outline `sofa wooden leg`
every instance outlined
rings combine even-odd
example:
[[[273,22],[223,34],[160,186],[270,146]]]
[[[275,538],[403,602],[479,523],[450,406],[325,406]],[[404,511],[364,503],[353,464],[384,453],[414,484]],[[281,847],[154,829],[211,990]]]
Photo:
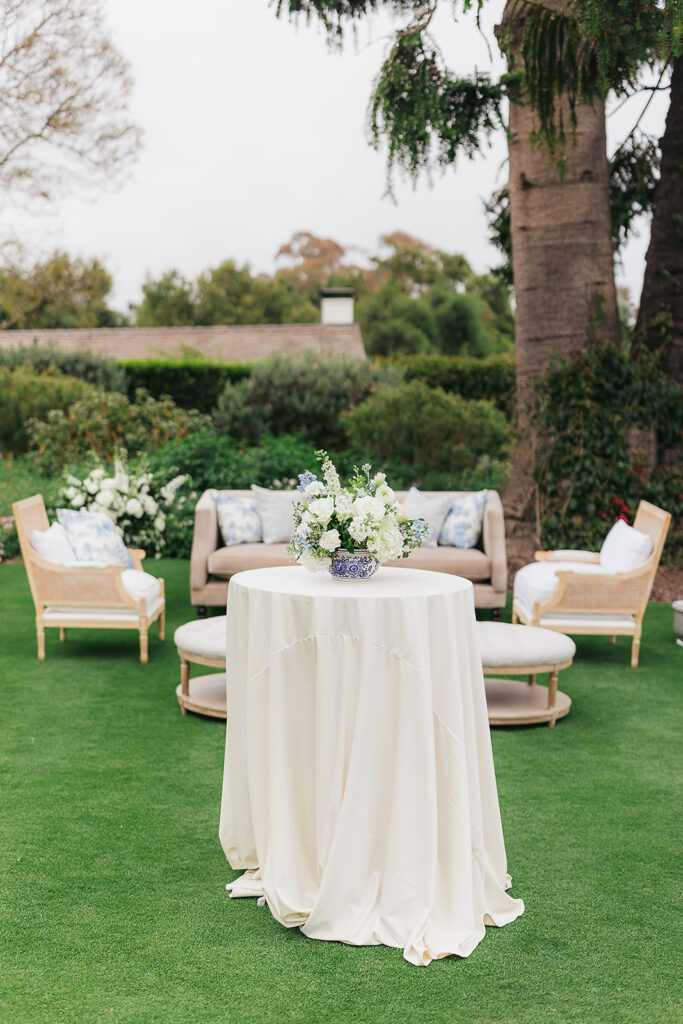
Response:
[[[631,668],[638,668],[639,657],[640,637],[634,637],[632,644],[631,659]]]
[[[59,632],[59,634],[60,642],[64,643],[66,640],[66,628],[64,627],[60,627]]]
[[[45,631],[43,627],[37,625],[37,655],[39,660],[45,660]]]
[[[203,619],[207,618],[207,607],[199,604],[196,608],[198,618]]]
[[[614,646],[616,643],[616,635],[610,635],[609,642],[610,640],[610,645]]]
[[[161,614],[158,620],[158,637],[160,641],[165,641],[165,609]]]
[[[491,619],[496,622],[500,621],[501,617],[501,608],[493,608],[491,611]]]

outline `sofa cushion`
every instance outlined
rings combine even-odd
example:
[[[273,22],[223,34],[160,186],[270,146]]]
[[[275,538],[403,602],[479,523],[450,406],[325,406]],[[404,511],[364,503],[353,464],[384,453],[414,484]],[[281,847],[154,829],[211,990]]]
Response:
[[[255,499],[236,497],[225,491],[213,490],[209,492],[215,503],[219,530],[225,546],[262,541],[263,533],[261,519]]]
[[[402,502],[403,510],[413,519],[422,518],[427,522],[428,530],[422,542],[422,548],[436,547],[438,539],[448,511],[454,496],[448,493],[434,497],[429,497],[412,486]]]
[[[492,569],[491,560],[485,553],[478,549],[462,549],[441,546],[432,548],[420,548],[413,551],[407,558],[388,561],[386,565],[433,571],[439,571],[461,576],[474,582],[490,580]]]
[[[251,569],[286,566],[294,564],[287,555],[285,544],[251,543],[220,548],[210,554],[208,560],[208,570],[211,575],[228,577],[235,573]]]
[[[262,526],[264,543],[268,545],[282,543],[287,543],[291,540],[295,527],[293,509],[294,500],[300,500],[301,494],[297,491],[285,491],[271,490],[252,484],[251,489],[255,498]]]
[[[438,538],[438,544],[446,546],[452,546],[464,549],[474,548],[480,539],[487,496],[487,489],[477,492],[454,496],[451,503]]]

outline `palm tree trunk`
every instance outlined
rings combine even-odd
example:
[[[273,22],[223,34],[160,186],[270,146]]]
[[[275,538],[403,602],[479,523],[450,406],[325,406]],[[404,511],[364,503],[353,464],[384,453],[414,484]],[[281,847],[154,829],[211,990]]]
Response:
[[[634,353],[642,347],[661,352],[664,369],[675,380],[683,384],[683,55],[673,62],[669,108],[664,133],[660,142],[661,154],[661,174],[657,188],[641,300],[635,329],[632,349]]]
[[[505,494],[506,512],[515,519],[526,519],[534,493],[533,468],[535,438],[528,410],[536,379],[547,370],[553,357],[564,359],[584,349],[595,339],[608,338],[618,342],[620,334],[614,277],[604,110],[601,103],[578,107],[575,143],[568,139],[564,175],[560,181],[557,161],[545,148],[532,144],[531,133],[535,127],[533,111],[524,102],[523,88],[517,102],[510,103],[509,186],[514,284],[516,307],[516,345],[518,430],[512,477]],[[512,66],[520,67],[523,16],[515,14],[507,57]],[[569,5],[563,0],[527,0],[561,12]],[[508,1],[502,26],[512,6],[519,6]],[[565,124],[569,124],[569,112],[565,109]]]

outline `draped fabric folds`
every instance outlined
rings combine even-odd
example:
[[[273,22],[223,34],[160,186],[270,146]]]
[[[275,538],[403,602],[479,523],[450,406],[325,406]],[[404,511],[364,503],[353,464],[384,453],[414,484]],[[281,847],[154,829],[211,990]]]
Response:
[[[249,870],[231,886],[233,896],[263,896],[276,920],[313,938],[402,948],[407,961],[421,965],[450,954],[468,956],[485,934],[485,924],[504,925],[523,913],[523,903],[505,893],[509,883],[492,758],[481,663],[477,646],[472,583],[457,577],[415,570],[383,568],[370,581],[341,582],[295,567],[247,571],[231,578],[227,619],[227,735],[220,836],[230,866]]]

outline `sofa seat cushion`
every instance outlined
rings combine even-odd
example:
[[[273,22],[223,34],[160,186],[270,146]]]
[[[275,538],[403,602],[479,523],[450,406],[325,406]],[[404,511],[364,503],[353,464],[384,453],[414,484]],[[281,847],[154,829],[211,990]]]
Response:
[[[419,548],[410,553],[407,559],[390,560],[385,565],[443,572],[461,576],[473,582],[490,581],[492,570],[491,559],[482,551],[478,549],[462,549],[446,546],[440,546],[432,548]]]
[[[208,558],[208,570],[211,575],[228,577],[238,572],[252,569],[285,566],[294,564],[286,553],[286,544],[247,543],[244,544],[220,548],[211,553]]]

